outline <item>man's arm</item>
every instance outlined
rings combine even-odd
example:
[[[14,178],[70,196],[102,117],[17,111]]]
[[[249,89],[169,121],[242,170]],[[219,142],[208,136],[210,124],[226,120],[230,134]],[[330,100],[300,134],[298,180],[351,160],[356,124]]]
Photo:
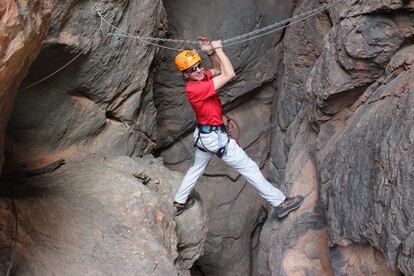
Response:
[[[213,68],[209,70],[212,71],[213,77],[215,77],[221,74],[221,64],[219,59],[218,56],[214,50],[213,50],[212,54],[210,54],[208,55],[211,63],[213,67]]]
[[[221,67],[220,62],[217,55],[210,42],[209,42],[207,37],[199,37],[198,40],[200,44],[200,49],[208,56],[213,67],[213,68],[209,70],[212,72],[213,77],[218,76],[221,72]]]
[[[212,81],[213,81],[215,90],[217,90],[224,86],[227,83],[236,76],[234,69],[230,61],[222,49],[222,44],[220,40],[218,41],[212,41],[211,44],[213,48],[214,50],[215,48],[215,54],[217,57],[218,61],[220,65],[220,70],[221,74],[213,78]]]

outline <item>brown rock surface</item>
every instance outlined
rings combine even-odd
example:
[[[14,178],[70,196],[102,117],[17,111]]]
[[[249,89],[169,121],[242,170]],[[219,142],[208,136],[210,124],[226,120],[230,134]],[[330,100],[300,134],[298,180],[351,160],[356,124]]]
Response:
[[[265,210],[261,207],[263,201],[255,190],[236,172],[214,156],[196,188],[206,206],[209,215],[207,240],[204,254],[197,263],[206,275],[232,275],[251,270],[250,266],[252,246],[252,233],[263,218]],[[242,134],[239,143],[246,151],[250,157],[256,161],[259,165],[263,166],[268,155],[269,149],[271,102],[273,97],[274,87],[270,84],[257,91],[250,102],[244,103],[230,111],[228,115],[238,122]],[[161,155],[168,166],[185,173],[193,161],[194,148],[191,134],[163,151]]]
[[[168,14],[169,28],[167,35],[172,37],[192,40],[201,34],[213,40],[233,37],[270,24],[288,17],[293,7],[292,1],[267,1],[259,2],[251,0],[233,1],[228,0],[222,1],[183,1],[173,0],[164,2],[165,7]],[[277,32],[272,36],[266,36],[259,40],[247,42],[226,48],[225,50],[233,64],[237,74],[237,78],[219,92],[222,102],[226,105],[260,87],[264,84],[273,80],[277,70],[277,64],[271,61],[280,54],[280,50],[277,46],[282,37],[283,32]],[[155,101],[157,108],[157,118],[159,125],[160,145],[164,146],[171,143],[194,126],[194,114],[185,97],[182,78],[172,62],[176,53],[169,51],[164,53],[163,61],[160,65],[155,85]],[[227,13],[223,17],[223,10]]]
[[[317,137],[313,132],[307,119],[310,108],[306,99],[306,82],[313,66],[323,49],[323,41],[332,24],[328,14],[323,13],[302,23],[293,26],[287,29],[283,40],[284,48],[283,57],[280,62],[280,70],[277,80],[278,95],[274,98],[272,143],[269,170],[272,177],[282,188],[286,195],[291,196],[302,194],[305,198],[302,207],[285,219],[279,221],[273,211],[269,213],[269,216],[261,231],[257,257],[254,261],[256,263],[253,275],[333,275],[331,266],[325,221],[318,207],[319,198],[318,187],[318,170],[315,158],[315,142]],[[293,14],[298,14],[321,5],[316,1],[301,1]]]
[[[278,119],[273,138],[272,158],[274,178],[284,182],[283,186],[293,194],[301,193],[307,195],[303,207],[287,220],[273,222],[271,216],[262,229],[257,268],[257,275],[312,275],[329,274],[329,266],[307,261],[294,265],[293,257],[309,259],[307,247],[296,246],[314,229],[322,229],[326,225],[330,245],[365,244],[360,246],[361,250],[347,251],[349,258],[342,258],[340,262],[332,261],[332,271],[336,274],[347,273],[389,275],[395,274],[385,264],[408,275],[412,275],[412,241],[409,227],[412,223],[411,200],[412,169],[409,160],[413,155],[412,121],[411,76],[412,53],[410,44],[413,36],[411,4],[398,1],[360,1],[337,7],[330,15],[335,25],[329,32],[324,45],[315,40],[315,34],[308,32],[311,42],[304,49],[291,47],[284,54],[286,62],[284,74],[278,86],[282,91],[276,101],[282,102],[275,111]],[[327,242],[318,245],[325,264],[335,257],[336,249],[326,250]],[[300,62],[302,71],[293,65],[301,57],[299,53],[317,49],[314,55],[307,53],[308,62]],[[294,93],[293,87],[301,87],[296,83],[289,83],[300,72],[299,84],[306,85],[306,93]],[[284,41],[289,44],[289,34],[300,35],[300,24],[287,31]],[[293,93],[299,103],[303,103],[298,111],[287,103]],[[385,259],[379,256],[368,260],[365,256],[374,251],[384,253]],[[324,22],[330,22],[319,17],[319,23],[306,25],[314,30]],[[319,187],[322,201],[322,211],[318,195]],[[358,261],[362,268],[352,269]],[[362,8],[368,12],[357,14]],[[315,129],[315,134],[309,127],[309,123]],[[320,216],[321,211],[328,217]],[[293,43],[298,40],[293,36]]]
[[[135,40],[105,35],[113,30],[104,24],[99,34],[99,21],[89,1],[59,1],[53,13],[52,26],[39,57],[33,65],[19,93],[7,133],[8,177],[13,170],[25,180],[1,188],[2,245],[0,269],[5,269],[13,242],[14,217],[9,198],[14,194],[20,225],[16,250],[21,274],[58,272],[61,266],[72,272],[83,270],[92,274],[106,272],[139,274],[138,270],[161,275],[190,275],[188,269],[198,260],[192,271],[195,275],[383,275],[414,275],[413,192],[413,70],[414,1],[384,0],[344,1],[326,12],[266,37],[225,49],[236,68],[238,77],[219,93],[226,110],[240,125],[242,135],[239,143],[260,166],[268,177],[288,195],[303,194],[305,198],[302,208],[283,220],[278,220],[273,211],[241,176],[214,157],[197,189],[203,201],[177,218],[176,237],[171,199],[181,177],[163,168],[159,160],[144,160],[125,157],[101,161],[90,157],[89,152],[98,152],[99,156],[142,155],[155,149],[169,167],[184,173],[192,163],[194,116],[183,94],[183,83],[172,62],[174,53],[143,46]],[[164,1],[169,23],[167,37],[193,39],[199,35],[206,35],[213,39],[232,37],[319,6],[328,1],[312,0],[290,1],[175,1]],[[134,34],[162,36],[166,30],[166,18],[161,0],[121,2],[96,1],[97,7],[111,23]],[[23,89],[78,55],[78,60],[52,78],[30,89]],[[203,246],[206,233],[206,209],[209,215],[207,239]],[[82,244],[78,233],[86,234]],[[178,236],[179,253],[174,248]],[[63,159],[82,160],[78,163]],[[103,241],[100,233],[107,233]]]
[[[1,85],[0,92],[0,174],[2,169],[4,158],[3,153],[4,137],[8,120],[13,107],[15,97],[18,88],[21,82],[27,73],[28,68],[39,52],[40,46],[48,31],[51,13],[52,4],[52,0],[31,0],[22,2],[18,2],[13,0],[2,0],[0,7],[0,81]]]
[[[412,111],[414,106],[413,95],[414,84],[412,78],[414,70],[409,66],[385,76],[367,90],[370,95],[348,120],[344,129],[329,141],[329,147],[321,165],[322,201],[326,209],[331,241],[335,244],[345,245],[351,243],[364,243],[368,240],[371,245],[383,252],[389,265],[394,268],[398,265],[401,271],[409,275],[414,273],[412,252],[404,250],[405,243],[410,244],[410,227],[413,217],[412,207],[413,203],[413,176],[412,157],[414,156]]]
[[[379,1],[373,1],[365,6],[372,14],[354,15],[353,11],[361,7],[362,3],[356,3],[347,10],[342,11],[343,20],[331,30],[323,53],[313,69],[307,86],[313,107],[312,120],[318,131],[318,159],[320,190],[322,203],[327,219],[327,224],[330,241],[333,245],[368,244],[384,254],[387,265],[393,269],[398,269],[407,275],[413,274],[413,254],[404,246],[410,244],[410,226],[413,220],[412,201],[412,163],[414,139],[411,134],[413,129],[412,116],[413,112],[412,51],[411,41],[414,34],[412,17],[409,12],[413,9],[409,4],[395,5],[391,3],[378,5]]]
[[[332,249],[331,250],[331,254],[333,266],[335,269],[335,275],[366,275],[389,276],[394,276],[401,275],[398,271],[394,271],[385,265],[385,261],[383,255],[379,252],[369,247],[362,245],[353,245],[344,247],[338,246]]]
[[[195,260],[202,252],[202,245],[205,235],[196,227],[186,230],[186,235],[193,237],[193,244],[188,244],[186,251],[177,252],[177,239],[175,217],[175,212],[171,204],[175,190],[182,176],[165,168],[159,160],[149,157],[134,160],[125,156],[107,159],[95,155],[66,163],[54,172],[34,177],[14,179],[2,183],[0,240],[1,248],[0,254],[3,261],[15,253],[12,275],[75,275],[82,274],[99,275],[103,274],[118,275],[176,275],[178,270],[182,276],[186,268],[178,264],[176,269],[173,261],[180,255],[179,259]],[[206,217],[203,221],[202,209],[198,203],[192,210],[181,215],[188,220],[199,221],[204,228]],[[17,217],[17,234],[15,234],[15,218],[11,202],[9,198],[13,198]],[[8,262],[3,262],[1,268],[3,274],[8,266]]]
[[[62,158],[73,156],[83,151],[104,153],[108,155],[142,155],[151,151],[155,144],[155,117],[156,111],[152,102],[152,77],[153,71],[150,67],[158,49],[124,37],[109,36],[108,33],[115,31],[107,22],[123,30],[136,34],[151,36],[162,36],[165,28],[165,15],[161,1],[134,1],[114,3],[103,1],[57,1],[52,16],[51,29],[38,58],[34,63],[17,96],[15,105],[8,129],[7,147],[10,161],[28,166],[33,166],[39,163],[41,158],[46,158],[50,155],[58,155]],[[75,61],[48,79],[31,88],[30,85],[61,68],[75,57]],[[102,23],[92,4],[93,2],[107,21]]]

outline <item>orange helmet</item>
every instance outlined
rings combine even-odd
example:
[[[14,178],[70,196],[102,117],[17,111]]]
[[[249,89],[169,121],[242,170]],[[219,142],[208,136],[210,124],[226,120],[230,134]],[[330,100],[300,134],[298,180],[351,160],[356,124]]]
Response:
[[[191,50],[184,50],[177,55],[175,59],[176,66],[179,71],[183,71],[189,68],[198,62],[201,61],[201,58],[195,51]]]

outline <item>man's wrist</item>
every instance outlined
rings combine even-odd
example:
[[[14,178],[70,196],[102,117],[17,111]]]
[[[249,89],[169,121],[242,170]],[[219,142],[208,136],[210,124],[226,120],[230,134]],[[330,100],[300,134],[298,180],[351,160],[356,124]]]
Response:
[[[218,52],[223,52],[222,47],[218,47],[214,49],[216,50],[214,51],[217,55]]]

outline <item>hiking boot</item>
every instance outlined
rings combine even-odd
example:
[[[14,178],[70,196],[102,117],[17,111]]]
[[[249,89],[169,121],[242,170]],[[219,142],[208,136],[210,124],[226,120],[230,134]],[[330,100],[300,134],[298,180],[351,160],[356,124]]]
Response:
[[[301,205],[304,199],[304,197],[300,195],[299,195],[295,197],[288,197],[279,205],[275,207],[275,210],[277,215],[280,219],[288,215],[290,212],[295,210],[299,208]]]
[[[174,201],[174,206],[176,209],[176,216],[180,215],[184,210],[191,208],[194,204],[196,200],[195,201],[194,197],[189,197],[185,203],[183,204],[179,203]]]

